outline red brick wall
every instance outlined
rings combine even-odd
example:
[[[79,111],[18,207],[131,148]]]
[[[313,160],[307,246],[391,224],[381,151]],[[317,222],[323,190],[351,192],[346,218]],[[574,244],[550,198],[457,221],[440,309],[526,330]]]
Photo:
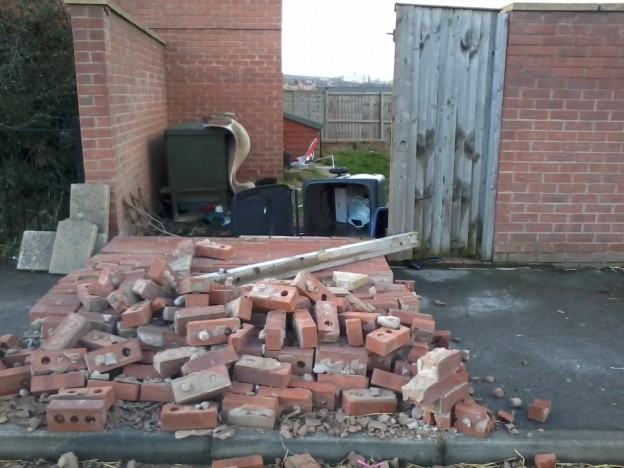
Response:
[[[624,12],[511,12],[509,30],[495,228],[494,257],[495,261],[546,262],[624,262]]]
[[[281,177],[283,172],[282,152],[283,148],[283,110],[281,56],[281,27],[282,9],[281,0],[250,0],[243,2],[233,2],[229,0],[117,0],[118,4],[137,20],[166,40],[166,69],[168,116],[170,124],[186,121],[197,121],[207,114],[234,112],[250,134],[252,145],[250,156],[239,172],[239,181],[254,180],[263,177]]]
[[[108,8],[100,5],[70,5],[73,30],[80,118],[86,182],[108,183],[111,189],[111,206],[110,229],[112,233],[128,234],[132,229],[123,211],[122,199],[141,191],[148,208],[156,208],[159,187],[162,183],[165,167],[163,135],[167,125],[164,50],[163,44]]]
[[[284,149],[290,153],[292,157],[297,157],[305,154],[314,138],[318,138],[320,148],[321,131],[315,128],[310,127],[284,117]],[[318,156],[320,152],[317,148],[316,155]]]

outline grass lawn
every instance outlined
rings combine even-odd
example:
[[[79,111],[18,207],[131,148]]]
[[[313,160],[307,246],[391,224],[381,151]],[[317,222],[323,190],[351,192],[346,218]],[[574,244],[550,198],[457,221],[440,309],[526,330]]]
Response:
[[[350,174],[383,174],[389,181],[390,167],[390,152],[387,145],[375,144],[366,145],[361,144],[348,147],[343,145],[339,146],[332,146],[324,147],[322,152],[324,156],[334,155],[335,165],[339,167],[345,167],[349,170]],[[331,164],[331,159],[324,159],[325,164]]]

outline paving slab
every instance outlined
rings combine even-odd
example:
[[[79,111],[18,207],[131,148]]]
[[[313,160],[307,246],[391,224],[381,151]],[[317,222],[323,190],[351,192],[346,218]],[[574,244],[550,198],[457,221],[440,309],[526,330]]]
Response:
[[[73,271],[84,267],[87,261],[93,253],[96,241],[97,231],[97,226],[90,222],[67,219],[59,222],[52,254],[49,272],[55,274],[67,274]]]
[[[21,270],[36,271],[48,271],[50,266],[51,258],[56,236],[56,232],[50,231],[24,231],[21,244],[17,265],[17,269]]]
[[[109,231],[110,199],[110,189],[108,185],[104,184],[88,184],[71,184],[70,212],[70,219],[90,222],[96,225],[99,233],[104,234],[108,239]]]

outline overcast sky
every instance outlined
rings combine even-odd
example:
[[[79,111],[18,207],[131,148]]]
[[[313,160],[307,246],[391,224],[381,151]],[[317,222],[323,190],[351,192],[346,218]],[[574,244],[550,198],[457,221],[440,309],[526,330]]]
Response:
[[[328,77],[343,76],[348,79],[367,77],[374,79],[391,80],[393,75],[394,49],[391,33],[395,26],[395,0],[283,0],[283,73]],[[513,2],[509,0],[450,0],[446,1],[430,0],[417,3],[453,6],[474,6],[490,8],[499,8]],[[572,0],[576,2],[586,2],[591,0]],[[547,0],[542,3],[558,3]],[[398,3],[416,3],[410,1]]]

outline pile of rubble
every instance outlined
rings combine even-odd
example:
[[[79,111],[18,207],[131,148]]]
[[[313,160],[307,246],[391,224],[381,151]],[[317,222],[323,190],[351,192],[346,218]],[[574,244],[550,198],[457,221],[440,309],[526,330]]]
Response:
[[[294,279],[257,282],[235,287],[230,279],[223,284],[204,277],[180,274],[165,260],[156,258],[146,270],[127,265],[99,264],[88,275],[64,277],[49,293],[75,296],[77,313],[56,313],[53,305],[37,304],[29,314],[37,333],[31,336],[28,348],[15,334],[1,337],[0,395],[31,394],[46,402],[45,414],[48,431],[104,431],[116,402],[158,402],[162,431],[208,431],[216,437],[230,437],[233,425],[271,430],[277,426],[285,439],[323,431],[341,437],[360,431],[384,437],[417,437],[436,435],[441,430],[451,430],[484,438],[494,427],[495,416],[471,397],[471,388],[460,350],[450,348],[450,331],[436,330],[433,316],[420,312],[420,300],[411,281],[398,281],[393,284],[370,282],[367,275],[334,271],[332,284],[324,284],[309,271],[300,271]],[[232,246],[206,241],[183,240],[178,248],[202,257],[226,259],[233,255]],[[545,422],[550,410],[548,402],[539,402],[540,407],[529,409],[534,418]]]

